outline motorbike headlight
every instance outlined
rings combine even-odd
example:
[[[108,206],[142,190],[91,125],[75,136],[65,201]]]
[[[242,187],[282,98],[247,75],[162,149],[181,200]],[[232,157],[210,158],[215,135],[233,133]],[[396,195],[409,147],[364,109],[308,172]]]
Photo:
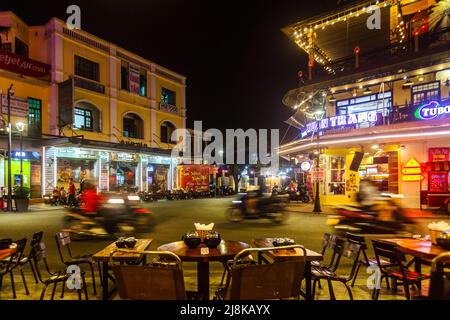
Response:
[[[240,200],[233,200],[232,203],[235,204],[240,204],[243,202]]]
[[[124,202],[124,199],[116,198],[110,198],[112,199],[108,199],[107,203],[112,204],[124,204],[125,200]]]
[[[139,201],[140,199],[140,197],[136,195],[130,195],[126,198],[128,198],[128,200],[133,201]]]

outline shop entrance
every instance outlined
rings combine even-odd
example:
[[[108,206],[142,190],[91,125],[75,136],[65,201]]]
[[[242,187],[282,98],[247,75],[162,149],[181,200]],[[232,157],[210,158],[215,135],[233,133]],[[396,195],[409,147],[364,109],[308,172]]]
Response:
[[[111,164],[110,186],[110,190],[115,191],[133,191],[137,188],[136,183],[136,175],[137,167],[138,163],[131,162],[113,161]]]

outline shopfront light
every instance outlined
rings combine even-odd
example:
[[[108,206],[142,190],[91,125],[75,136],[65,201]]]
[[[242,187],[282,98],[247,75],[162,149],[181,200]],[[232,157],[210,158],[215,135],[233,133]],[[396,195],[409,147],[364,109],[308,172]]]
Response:
[[[130,195],[126,198],[128,198],[128,200],[133,201],[139,201],[140,199],[140,197],[136,195]]]
[[[373,144],[371,148],[375,150],[378,150],[379,149],[379,145],[378,144],[374,144],[374,146]]]
[[[16,127],[19,132],[23,132],[26,126],[27,125],[23,122],[20,121],[16,123]]]

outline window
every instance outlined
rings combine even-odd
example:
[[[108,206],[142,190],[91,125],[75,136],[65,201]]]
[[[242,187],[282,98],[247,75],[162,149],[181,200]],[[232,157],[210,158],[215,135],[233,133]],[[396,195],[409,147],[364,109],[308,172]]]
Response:
[[[28,46],[27,44],[16,37],[15,38],[15,53],[18,55],[25,56],[23,57],[28,57],[29,53]]]
[[[141,70],[140,74],[140,78],[139,79],[140,85],[139,92],[140,96],[147,96],[147,74],[146,70]]]
[[[94,130],[93,129],[93,122],[92,111],[84,109],[79,108],[75,108],[74,127],[85,130],[90,131]]]
[[[328,167],[329,169],[327,173],[327,181],[328,183],[327,194],[337,195],[341,195],[345,194],[345,158],[341,156],[330,156],[328,159]]]
[[[164,88],[162,88],[161,95],[161,101],[164,103],[174,106],[176,106],[176,94],[174,91]]]
[[[144,138],[143,121],[140,117],[135,114],[126,114],[123,118],[123,137],[142,139]]]
[[[99,82],[99,64],[95,62],[89,60],[75,55],[75,74],[78,76],[89,79],[95,81]]]
[[[31,136],[40,135],[41,131],[41,113],[42,113],[41,109],[42,101],[37,99],[31,98],[28,99],[29,105],[28,127],[28,134]]]
[[[126,62],[122,62],[121,67],[121,89],[129,91],[130,90],[129,73],[129,64]]]
[[[176,130],[175,126],[169,122],[165,121],[167,122],[163,122],[160,127],[160,134],[161,134],[160,138],[162,143],[172,143],[171,137],[173,132]]]
[[[436,82],[432,82],[413,86],[411,91],[413,104],[416,105],[420,104],[423,102],[425,102],[433,100],[439,100],[440,98],[440,81],[434,81]]]

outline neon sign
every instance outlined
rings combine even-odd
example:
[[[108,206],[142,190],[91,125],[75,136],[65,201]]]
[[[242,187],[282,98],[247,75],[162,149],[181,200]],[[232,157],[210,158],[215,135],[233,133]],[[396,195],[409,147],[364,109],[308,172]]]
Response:
[[[439,102],[435,101],[431,101],[419,107],[415,112],[415,118],[422,120],[431,120],[436,118],[444,114],[450,114],[450,106],[441,106]]]
[[[368,111],[346,115],[342,115],[331,117],[326,118],[307,124],[306,128],[301,134],[302,138],[306,136],[311,133],[315,132],[319,130],[324,130],[343,127],[353,125],[364,123],[376,123],[378,119],[377,111]]]

